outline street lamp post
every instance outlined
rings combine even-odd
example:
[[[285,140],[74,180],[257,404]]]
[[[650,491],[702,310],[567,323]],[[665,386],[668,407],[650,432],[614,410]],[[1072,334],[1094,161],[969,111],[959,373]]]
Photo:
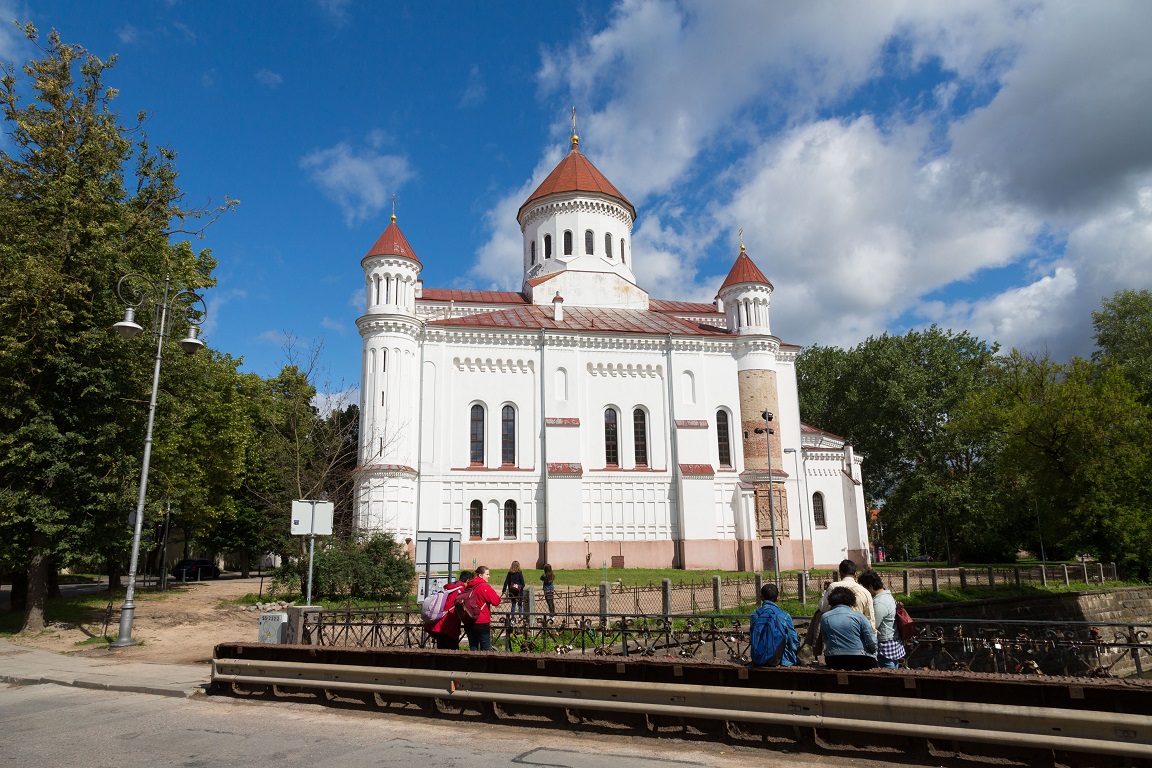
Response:
[[[779,555],[775,517],[773,491],[773,478],[771,458],[771,435],[773,431],[770,425],[773,420],[773,414],[765,410],[762,415],[766,425],[764,429],[756,428],[755,433],[765,433],[767,446],[767,464],[771,533],[773,541],[773,554],[775,583],[779,588],[780,582]]]
[[[123,320],[114,324],[112,328],[125,339],[131,339],[144,329],[135,320],[136,311],[151,294],[153,305],[153,333],[156,343],[152,384],[137,504],[134,517],[132,546],[125,601],[121,609],[118,639],[110,645],[116,648],[135,645],[132,636],[134,613],[134,592],[150,461],[154,420],[164,341],[169,338],[177,310],[183,310],[183,318],[188,326],[188,336],[178,342],[186,354],[193,354],[205,345],[198,338],[200,325],[206,316],[206,308],[201,297],[188,290],[172,291],[170,276],[166,276],[162,291],[144,275],[134,273],[123,276],[117,284],[117,295],[126,307]]]

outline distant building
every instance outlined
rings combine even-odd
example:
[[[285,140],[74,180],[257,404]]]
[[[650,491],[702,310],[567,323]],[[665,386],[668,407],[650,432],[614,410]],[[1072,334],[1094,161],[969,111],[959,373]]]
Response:
[[[773,287],[742,247],[713,304],[655,300],[636,281],[631,237],[636,209],[580,152],[575,134],[570,152],[522,205],[517,216],[524,237],[521,292],[448,290],[422,287],[420,259],[393,219],[363,259],[367,310],[357,322],[363,341],[359,480],[355,516],[359,529],[393,531],[404,541],[423,529],[461,532],[464,563],[584,566],[771,569],[776,556],[782,569],[834,565],[845,557],[867,561],[867,523],[859,460],[844,440],[799,422],[795,361],[799,348],[773,337],[768,320]],[[770,470],[762,411],[774,413]],[[773,540],[769,487],[777,514]]]

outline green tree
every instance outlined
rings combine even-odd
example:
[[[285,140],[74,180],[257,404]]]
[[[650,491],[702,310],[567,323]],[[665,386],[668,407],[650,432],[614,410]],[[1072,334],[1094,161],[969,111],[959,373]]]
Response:
[[[216,211],[183,208],[172,151],[149,145],[142,114],[128,127],[121,126],[112,105],[117,93],[103,83],[116,58],[103,61],[51,32],[41,47],[38,31],[29,23],[22,32],[43,54],[17,71],[8,65],[0,68],[0,102],[8,144],[0,153],[0,539],[17,544],[1,551],[9,566],[27,572],[28,594],[25,629],[43,627],[43,604],[55,562],[86,550],[122,548],[139,468],[137,453],[143,429],[150,354],[144,345],[124,345],[108,328],[121,314],[114,290],[118,275],[138,271],[159,280],[169,273],[177,286],[197,290],[211,285],[215,262],[207,251],[194,252],[187,242],[170,243],[174,228]]]
[[[819,347],[803,351],[798,362],[801,418],[807,422],[845,437],[863,454],[866,497],[870,505],[880,506],[887,546],[917,551],[926,539],[929,548],[940,547],[951,562],[958,562],[989,522],[987,480],[982,475],[982,445],[947,427],[959,414],[971,393],[985,386],[995,348],[965,332],[957,333],[935,327],[898,336],[871,337],[850,351]]]
[[[1121,367],[1137,389],[1146,405],[1152,405],[1152,292],[1127,290],[1115,293],[1113,298],[1104,300],[1101,310],[1092,313],[1096,342],[1099,348],[1092,356],[1094,361],[1100,363],[1114,363]]]

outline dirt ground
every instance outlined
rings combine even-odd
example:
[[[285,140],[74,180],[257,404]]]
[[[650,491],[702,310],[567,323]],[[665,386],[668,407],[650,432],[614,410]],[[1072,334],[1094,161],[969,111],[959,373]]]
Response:
[[[210,663],[215,645],[222,642],[257,642],[259,612],[245,610],[250,606],[220,605],[223,601],[258,592],[260,588],[259,578],[243,579],[225,577],[218,580],[173,585],[163,597],[137,592],[133,636],[138,646],[110,652],[104,644],[77,645],[103,632],[103,617],[78,626],[56,624],[36,635],[21,634],[11,638],[17,643],[63,653],[106,656],[123,654],[137,661],[164,663]],[[117,635],[119,614],[116,610],[107,631],[112,636]],[[264,586],[266,595],[269,581],[265,579]],[[118,610],[123,597],[113,606]]]

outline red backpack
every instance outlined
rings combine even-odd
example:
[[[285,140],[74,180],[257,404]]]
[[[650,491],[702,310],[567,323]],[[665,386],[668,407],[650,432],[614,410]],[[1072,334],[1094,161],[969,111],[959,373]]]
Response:
[[[483,611],[484,603],[477,591],[476,586],[468,586],[456,601],[454,605],[457,615],[462,623],[474,623]]]
[[[905,641],[911,641],[915,633],[915,623],[906,610],[902,602],[896,602],[895,625],[898,636]]]

